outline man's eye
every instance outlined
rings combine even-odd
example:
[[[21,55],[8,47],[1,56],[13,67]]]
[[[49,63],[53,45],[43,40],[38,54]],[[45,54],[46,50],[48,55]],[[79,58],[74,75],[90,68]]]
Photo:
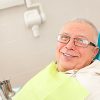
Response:
[[[88,44],[88,41],[85,39],[77,38],[77,41],[80,43]]]
[[[60,37],[64,40],[69,39],[69,36],[62,36]]]
[[[81,43],[84,43],[84,40],[79,38],[76,40]]]

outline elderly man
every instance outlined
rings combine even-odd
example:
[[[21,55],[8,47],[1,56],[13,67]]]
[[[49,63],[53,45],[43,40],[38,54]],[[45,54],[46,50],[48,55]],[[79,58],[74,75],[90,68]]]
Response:
[[[99,49],[97,46],[98,34],[97,30],[94,25],[90,22],[84,19],[75,19],[64,24],[64,25],[58,35],[58,39],[56,51],[56,62],[53,62],[29,81],[13,98],[13,100],[100,100],[100,61],[94,59],[97,54],[99,50]]]

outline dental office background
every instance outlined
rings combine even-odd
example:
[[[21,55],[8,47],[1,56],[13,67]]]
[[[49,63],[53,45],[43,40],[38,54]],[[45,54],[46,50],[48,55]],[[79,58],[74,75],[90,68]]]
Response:
[[[0,0],[0,81],[2,81],[8,79],[11,81],[12,86],[22,86],[37,73],[42,69],[48,65],[54,58],[55,60],[55,51],[57,38],[57,34],[59,31],[61,27],[66,21],[70,19],[79,17],[88,19],[94,23],[99,30],[100,28],[100,12],[99,14],[100,6],[100,0]]]

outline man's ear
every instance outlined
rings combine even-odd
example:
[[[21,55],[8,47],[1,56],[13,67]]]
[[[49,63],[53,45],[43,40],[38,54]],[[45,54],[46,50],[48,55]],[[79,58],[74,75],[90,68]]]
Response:
[[[98,54],[100,49],[98,48],[100,47],[95,47],[94,50],[94,57]]]

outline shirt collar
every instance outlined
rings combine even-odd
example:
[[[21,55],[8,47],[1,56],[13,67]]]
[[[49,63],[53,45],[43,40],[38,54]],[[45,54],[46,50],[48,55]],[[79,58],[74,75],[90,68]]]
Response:
[[[100,61],[97,60],[94,60],[90,65],[86,66],[86,67],[82,68],[80,70],[68,70],[69,71],[61,72],[70,76],[75,76],[77,73],[82,73],[82,72],[91,72],[92,71],[92,72],[94,71],[95,72],[95,71],[98,71],[96,67],[96,64],[98,64],[99,63],[100,64]],[[100,69],[100,68],[99,69]],[[100,71],[100,70],[99,71]]]

